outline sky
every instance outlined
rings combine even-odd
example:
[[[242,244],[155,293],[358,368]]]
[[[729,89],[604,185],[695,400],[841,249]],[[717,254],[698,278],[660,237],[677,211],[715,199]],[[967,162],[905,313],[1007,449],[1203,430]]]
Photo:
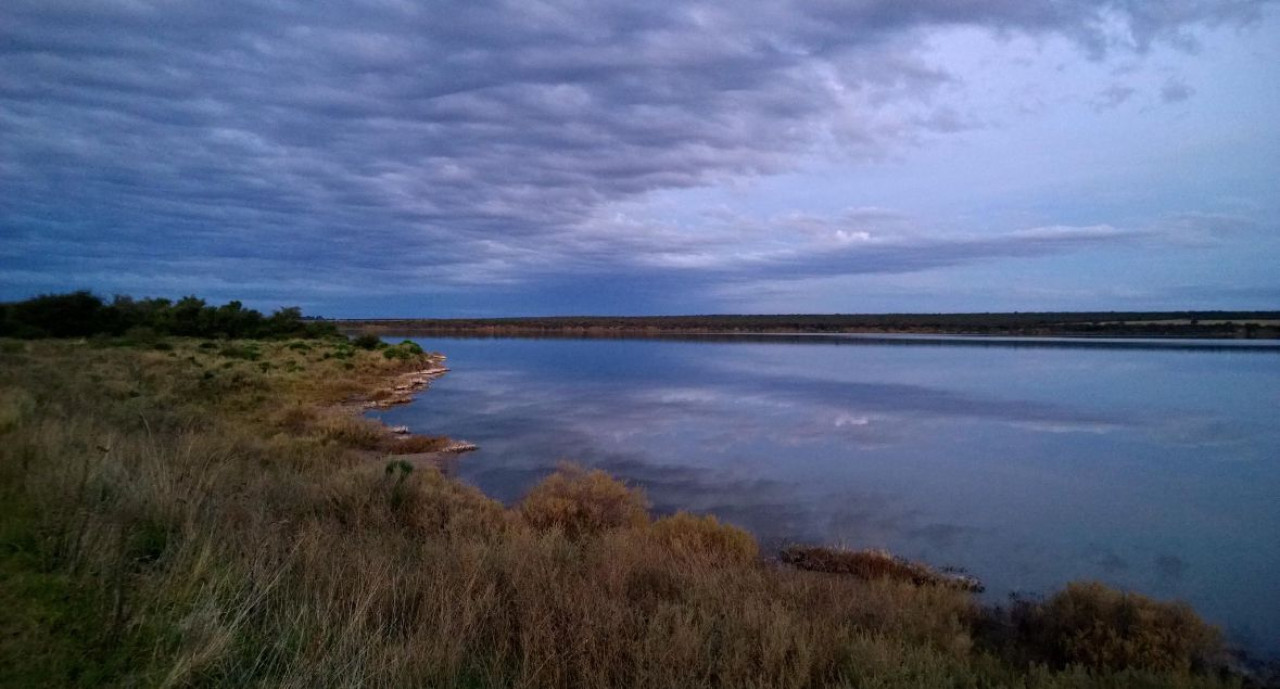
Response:
[[[289,304],[332,317],[462,317],[571,314],[828,313],[1074,310],[1280,309],[1280,8],[1264,0],[839,0],[699,2],[365,0],[327,3],[275,0],[6,0],[0,4],[0,301],[86,288],[104,296],[197,296],[269,309]]]

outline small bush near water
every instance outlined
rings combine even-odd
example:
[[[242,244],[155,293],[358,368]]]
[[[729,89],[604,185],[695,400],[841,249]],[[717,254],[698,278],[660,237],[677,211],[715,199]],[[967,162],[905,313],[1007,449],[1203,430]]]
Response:
[[[374,350],[386,346],[376,334],[371,334],[365,333],[352,338],[351,344],[359,349],[368,350]]]
[[[708,558],[720,562],[746,563],[754,560],[759,556],[759,548],[754,538],[747,532],[731,525],[722,523],[713,516],[699,516],[679,511],[674,515],[657,520],[653,525],[652,531],[655,539],[680,557]]]
[[[1168,647],[1144,641],[1168,625],[1184,638],[1202,629],[1188,610],[1166,618],[1147,605],[1102,588],[1006,617],[998,640],[968,592],[893,579],[837,575],[762,561],[749,534],[711,518],[680,514],[653,520],[639,491],[598,472],[570,466],[543,480],[515,507],[503,505],[433,469],[385,457],[374,428],[335,410],[402,373],[424,368],[430,361],[389,359],[376,352],[318,340],[309,352],[280,342],[259,342],[259,362],[227,357],[197,341],[177,339],[172,353],[136,348],[97,348],[50,340],[0,351],[0,686],[327,687],[1010,687],[1048,689],[1096,687],[1225,687],[1239,683],[1203,673],[1175,649],[1169,662],[1147,662]],[[305,372],[284,365],[301,357]]]
[[[383,357],[390,359],[409,360],[419,357],[425,353],[421,346],[414,342],[409,340],[405,340],[398,344],[389,346],[382,349]]]
[[[520,508],[524,519],[535,528],[558,528],[571,537],[617,528],[642,526],[648,522],[647,501],[641,491],[625,486],[601,471],[588,471],[576,465],[564,464],[560,470],[536,486],[524,499]]]
[[[1186,603],[1160,602],[1138,594],[1119,591],[1097,582],[1076,582],[1043,601],[1018,600],[1008,611],[1001,611],[1003,623],[1021,651],[1031,659],[1060,667],[1079,665],[1099,671],[1117,671],[1131,668],[1180,673],[1212,666],[1222,661],[1222,640],[1218,630],[1202,621]]]

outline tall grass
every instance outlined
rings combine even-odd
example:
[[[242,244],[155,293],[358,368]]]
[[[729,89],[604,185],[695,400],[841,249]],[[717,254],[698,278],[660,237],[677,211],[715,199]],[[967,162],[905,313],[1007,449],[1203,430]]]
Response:
[[[374,428],[338,409],[384,385],[389,376],[428,364],[425,353],[403,359],[335,343],[258,343],[256,361],[177,339],[170,350],[106,348],[38,341],[0,349],[0,573],[0,686],[252,686],[613,687],[1218,686],[1223,683],[1181,664],[1142,669],[1131,663],[1095,668],[1053,662],[974,642],[982,618],[969,594],[953,589],[808,571],[761,559],[750,535],[710,518],[683,514],[653,520],[641,493],[600,473],[567,466],[510,508],[434,471],[388,458]]]

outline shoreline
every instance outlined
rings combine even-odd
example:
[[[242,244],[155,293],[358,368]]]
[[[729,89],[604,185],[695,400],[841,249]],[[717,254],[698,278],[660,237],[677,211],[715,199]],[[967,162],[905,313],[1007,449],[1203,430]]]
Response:
[[[1174,312],[1051,312],[940,314],[862,314],[726,315],[670,316],[570,316],[478,318],[370,318],[328,319],[324,321],[345,332],[491,336],[651,337],[676,336],[797,335],[926,336],[970,336],[1079,339],[1165,339],[1280,340],[1280,311],[1178,311]]]
[[[336,340],[228,341],[175,339],[146,344],[75,341],[4,342],[0,455],[10,529],[0,561],[13,584],[0,597],[17,614],[0,621],[17,662],[0,663],[0,680],[12,673],[14,686],[38,686],[88,676],[103,684],[201,683],[378,684],[513,686],[695,686],[710,675],[738,685],[843,686],[862,678],[888,686],[1037,683],[1041,686],[1079,686],[1072,664],[1093,662],[1059,647],[1055,623],[1076,624],[1054,601],[1103,606],[1082,625],[1122,631],[1128,610],[1157,615],[1147,629],[1182,629],[1167,650],[1129,652],[1117,664],[1097,664],[1098,681],[1146,676],[1149,686],[1224,687],[1215,635],[1188,608],[1083,584],[1015,610],[981,610],[959,581],[942,581],[887,554],[820,548],[791,552],[791,565],[769,557],[750,533],[706,515],[655,515],[639,490],[602,472],[567,466],[538,482],[520,502],[507,506],[435,468],[434,461],[386,453],[390,443],[439,440],[361,416],[376,403],[385,408],[413,399],[445,372],[444,359],[410,343],[392,345]]]
[[[386,447],[367,451],[378,459],[394,457],[393,461],[403,461],[416,468],[427,466],[441,469],[447,460],[478,449],[477,444],[464,440],[458,440],[445,436],[433,436],[423,433],[416,433],[406,426],[390,426],[381,420],[369,416],[370,412],[408,405],[429,388],[432,382],[451,371],[442,363],[447,358],[442,354],[434,353],[427,356],[429,364],[426,368],[392,374],[384,380],[375,384],[366,392],[354,395],[335,407],[337,411],[376,424]],[[393,448],[400,443],[406,444],[439,439],[446,438],[446,444],[440,449],[418,452],[386,452],[387,447]]]
[[[1003,608],[1001,602],[979,599],[986,590],[982,580],[965,569],[938,567],[926,561],[906,559],[883,549],[873,548],[868,549],[815,543],[781,542],[777,552],[760,554],[760,561],[807,571],[871,580],[875,577],[863,573],[891,569],[918,587],[939,586],[973,594],[976,605],[983,609],[997,611]],[[441,364],[447,359],[443,353],[432,353],[432,365],[425,369],[392,375],[389,379],[390,388],[397,396],[377,400],[378,392],[388,390],[386,386],[376,387],[348,410],[368,420],[367,412],[388,409],[409,404],[429,390],[431,382],[452,371]],[[1231,645],[1225,649],[1232,671],[1243,677],[1256,678],[1275,672],[1274,668],[1280,665],[1280,657],[1258,655],[1243,647]],[[474,443],[450,440],[455,444],[438,451],[391,456],[381,453],[377,458],[405,461],[416,469],[426,465],[445,472],[444,463],[464,453],[478,449]],[[390,438],[403,439],[417,436],[405,426],[392,426],[373,418]],[[1058,589],[1025,592],[1010,603],[1016,606],[1021,601],[1043,599]],[[1063,586],[1075,583],[1065,580]],[[1146,595],[1136,591],[1130,591],[1137,595]],[[810,334],[819,338],[823,334]]]
[[[490,327],[445,327],[390,324],[377,321],[359,321],[353,323],[334,321],[343,334],[424,335],[473,337],[533,337],[599,339],[715,337],[890,337],[982,338],[997,339],[1092,341],[1168,340],[1241,342],[1280,342],[1280,329],[1269,329],[1258,335],[1247,336],[1218,331],[1203,333],[1124,331],[1084,332],[1065,330],[1000,330],[996,331],[932,329],[873,329],[827,330],[759,329],[737,330],[699,329]]]
[[[669,332],[657,333],[645,331],[574,332],[518,331],[487,332],[448,330],[417,331],[413,330],[371,330],[349,329],[342,332],[351,336],[372,334],[384,337],[459,339],[505,339],[602,341],[615,340],[643,340],[692,343],[828,345],[865,346],[944,346],[998,348],[1121,349],[1179,351],[1225,351],[1251,353],[1280,353],[1280,339],[1154,337],[1066,336],[1040,336],[973,334],[777,332]]]

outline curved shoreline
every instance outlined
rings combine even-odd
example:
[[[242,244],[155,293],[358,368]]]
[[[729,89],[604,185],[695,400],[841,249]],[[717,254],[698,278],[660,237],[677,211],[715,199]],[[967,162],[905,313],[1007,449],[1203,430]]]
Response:
[[[347,413],[377,423],[385,443],[392,447],[399,443],[412,443],[446,436],[431,436],[414,432],[406,426],[390,426],[381,420],[370,417],[368,412],[388,409],[409,404],[429,388],[432,382],[451,371],[441,363],[446,359],[444,355],[436,353],[427,356],[430,364],[427,368],[394,374],[365,394],[357,396],[339,406]],[[396,459],[414,466],[430,466],[441,468],[446,460],[461,454],[479,449],[476,444],[463,440],[455,440],[450,438],[442,448],[423,452],[391,453]],[[389,453],[381,451],[373,451],[379,458]]]
[[[977,578],[969,575],[962,570],[952,572],[947,568],[937,569],[922,561],[909,561],[878,550],[858,550],[813,545],[804,547],[824,559],[837,559],[852,556],[874,555],[883,560],[896,560],[908,568],[935,570],[933,575],[958,588],[979,593],[983,592],[983,583]],[[433,374],[424,386],[414,390],[414,395],[391,403],[369,405],[366,410],[385,409],[410,403],[429,388],[429,382],[450,371],[442,366],[429,370]],[[1255,657],[1241,648],[1235,648],[1231,650],[1242,668],[1262,668],[1273,662],[1269,657]],[[428,464],[440,468],[442,462],[452,454],[446,450],[407,457],[415,464]],[[1233,351],[1280,351],[1280,345],[1242,342],[1235,346],[1222,347]],[[899,341],[908,340],[913,344],[923,340],[932,343],[954,344],[963,338],[945,338],[930,336],[892,338]],[[792,336],[774,336],[759,334],[756,341],[776,342],[778,338],[796,337],[814,340],[833,337],[847,338],[851,336],[806,335]],[[771,561],[782,562],[812,571],[824,571],[822,566],[805,566],[803,557],[792,563],[779,555],[765,558]],[[1207,343],[1197,343],[1186,348],[1199,351],[1214,350],[1213,346]],[[1040,592],[1022,591],[1024,595],[1035,597],[1053,592],[1051,587]],[[1179,348],[1175,343],[1157,343],[1158,348]],[[753,336],[734,335],[727,339],[741,341]],[[982,604],[999,608],[999,602],[989,599]],[[890,338],[858,338],[869,341],[881,345],[881,340]],[[925,581],[930,577],[917,575],[916,580]],[[988,339],[980,337],[964,338],[970,341]],[[403,375],[408,376],[429,371],[421,371]],[[795,544],[778,541],[785,546],[791,546]],[[704,340],[713,339],[702,336],[695,338]],[[467,450],[475,449],[474,445],[468,444]],[[1135,342],[1130,346],[1141,346],[1142,343]],[[831,572],[842,573],[839,567]],[[663,338],[641,338],[646,339],[667,339]],[[393,433],[395,428],[387,427]],[[1127,346],[1131,343],[1121,342]],[[522,339],[518,336],[511,339]]]

